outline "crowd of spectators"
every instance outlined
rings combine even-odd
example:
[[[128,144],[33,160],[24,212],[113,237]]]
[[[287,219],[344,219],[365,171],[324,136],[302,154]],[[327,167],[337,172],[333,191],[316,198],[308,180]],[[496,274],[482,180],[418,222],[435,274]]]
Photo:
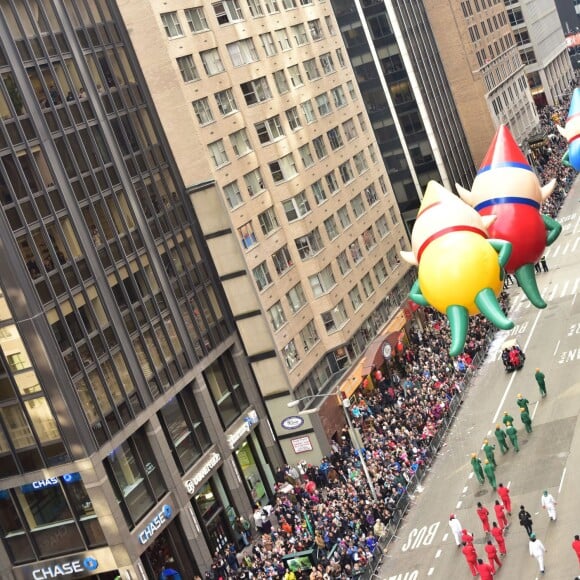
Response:
[[[356,577],[373,557],[378,541],[384,534],[417,469],[430,462],[430,443],[449,412],[451,399],[463,389],[466,374],[478,352],[485,353],[493,330],[484,317],[472,317],[464,354],[454,360],[449,357],[450,332],[446,319],[432,310],[424,308],[425,323],[411,332],[409,344],[393,358],[388,368],[376,369],[363,381],[349,410],[353,423],[361,434],[368,474],[373,483],[376,499],[372,497],[362,464],[346,427],[336,434],[332,442],[332,454],[317,465],[282,466],[276,473],[276,493],[271,506],[257,506],[251,522],[238,518],[236,528],[245,547],[241,550],[234,545],[216,554],[211,570],[205,575],[208,580],[234,578],[333,579]],[[554,126],[559,118],[564,123],[570,102],[567,97],[556,107],[546,107],[540,112],[541,128],[547,138],[543,146],[533,152],[534,162],[542,185],[555,178],[558,182],[553,194],[541,209],[555,218],[575,178],[575,171],[560,164],[567,145]],[[312,549],[313,568],[291,573],[284,564],[284,556]],[[506,313],[508,295],[502,292],[501,303]]]

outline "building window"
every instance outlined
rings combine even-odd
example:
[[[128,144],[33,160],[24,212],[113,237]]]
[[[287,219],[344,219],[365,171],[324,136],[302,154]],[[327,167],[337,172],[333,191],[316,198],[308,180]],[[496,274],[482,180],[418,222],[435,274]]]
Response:
[[[276,37],[281,51],[291,50],[292,46],[288,34],[287,30],[284,28],[275,30]]]
[[[388,192],[388,188],[385,179],[383,175],[379,176],[379,184],[381,188],[382,193],[386,196]]]
[[[361,250],[360,245],[358,240],[354,240],[349,246],[349,250],[352,258],[355,264],[357,264],[363,259],[363,255]]]
[[[389,232],[389,229],[387,219],[385,215],[382,215],[375,223],[378,232],[381,239],[387,236]]]
[[[255,124],[255,127],[260,143],[265,144],[275,140],[284,136],[284,134],[279,115],[275,115],[275,116]]]
[[[244,175],[244,179],[249,196],[252,197],[257,194],[261,192],[265,189],[261,174],[259,169],[255,169],[248,173]]]
[[[285,361],[287,368],[290,369],[294,368],[300,361],[300,357],[296,348],[295,341],[291,340],[287,345],[283,347],[282,352],[283,357]]]
[[[174,38],[178,37],[183,36],[182,29],[176,11],[161,14],[161,19],[166,33],[168,38]]]
[[[290,128],[294,131],[302,127],[297,107],[293,107],[286,111],[286,115]]]
[[[272,258],[277,274],[281,275],[293,266],[292,258],[288,249],[286,245],[279,250],[278,250],[272,254]]]
[[[326,145],[325,145],[323,136],[319,136],[314,138],[312,142],[316,155],[318,160],[321,160],[328,156]]]
[[[312,40],[313,41],[318,41],[323,39],[324,37],[321,24],[319,19],[315,19],[308,22],[308,26]]]
[[[214,121],[213,115],[209,103],[208,98],[204,97],[204,98],[197,100],[192,103],[196,117],[200,125],[205,125],[210,123]]]
[[[317,96],[316,99],[317,106],[320,116],[324,116],[330,114],[332,110],[329,99],[327,93],[322,94]]]
[[[258,54],[256,50],[252,38],[248,38],[241,40],[226,45],[232,64],[235,67],[242,66],[259,60]]]
[[[269,163],[269,166],[274,183],[277,183],[293,178],[298,174],[295,162],[292,154],[289,154],[276,161]]]
[[[272,281],[266,262],[264,261],[252,270],[253,276],[259,291],[263,290],[272,283]]]
[[[212,159],[214,163],[215,167],[220,167],[230,162],[225,149],[225,147],[222,139],[219,140],[208,144],[208,148]]]
[[[309,144],[305,144],[299,148],[299,153],[303,164],[305,168],[308,168],[315,164],[310,148]]]
[[[364,191],[366,200],[368,205],[371,206],[378,201],[378,196],[374,184],[371,184],[365,188]]]
[[[264,15],[263,9],[260,0],[247,0],[247,2],[248,8],[252,17],[259,17]]]
[[[293,314],[296,314],[306,303],[306,298],[300,283],[299,283],[291,289],[286,295],[290,308]]]
[[[260,77],[260,78],[241,84],[240,87],[247,105],[251,105],[268,100],[272,97],[267,81],[265,77]]]
[[[285,10],[290,10],[296,8],[296,4],[295,0],[282,0],[282,4]]]
[[[225,116],[233,112],[237,111],[237,106],[231,87],[222,91],[215,93],[215,99],[220,113]]]
[[[302,341],[303,348],[305,352],[309,352],[315,344],[319,342],[319,338],[314,321],[315,320],[310,320],[304,328],[300,332],[300,337]]]
[[[209,29],[205,16],[203,7],[195,7],[193,8],[185,9],[184,11],[191,33],[196,33],[204,31]]]
[[[145,433],[141,430],[122,443],[111,453],[105,458],[104,463],[111,483],[128,524],[131,528],[135,526],[166,492],[167,488]]]
[[[193,395],[192,384],[170,399],[159,412],[159,417],[167,440],[180,473],[182,474],[194,464],[211,445],[211,440],[201,416],[198,403]]]
[[[199,79],[199,74],[195,65],[192,55],[187,55],[176,59],[177,64],[181,75],[184,82],[189,82],[194,81]]]
[[[349,292],[349,296],[353,310],[356,312],[363,304],[362,298],[357,284]]]
[[[348,82],[347,80],[347,87],[349,94],[351,100],[354,101],[358,99],[358,95],[353,81],[349,80]],[[362,115],[362,114],[363,113],[359,114]]]
[[[385,264],[383,259],[381,258],[373,268],[374,273],[378,284],[381,285],[388,277],[388,272]]]
[[[335,175],[334,171],[332,171],[326,175],[325,178],[327,185],[328,188],[331,194],[332,195],[338,191],[339,189],[339,185]]]
[[[230,427],[235,421],[247,407],[249,403],[237,370],[230,352],[226,351],[218,360],[207,368],[203,374],[219,416],[224,427]]]
[[[337,284],[330,264],[315,275],[309,276],[309,280],[312,291],[315,298],[319,297],[328,292]]]
[[[347,105],[347,100],[343,89],[341,85],[340,85],[330,90],[333,97],[334,103],[336,108],[340,108]]]
[[[271,33],[267,32],[259,35],[262,45],[263,49],[267,56],[274,56],[277,52],[273,37]]]
[[[364,151],[361,151],[353,156],[353,160],[358,174],[359,175],[363,173],[368,170],[368,167]]]
[[[329,52],[324,54],[320,55],[320,63],[324,73],[326,75],[333,73],[335,70],[331,54]]]
[[[291,85],[295,88],[302,86],[304,84],[302,78],[298,65],[292,65],[287,69],[290,80]]]
[[[289,91],[289,85],[287,80],[286,75],[284,70],[280,70],[273,73],[274,78],[277,89],[280,95],[284,94]]]
[[[212,76],[220,73],[224,71],[224,67],[222,62],[217,48],[213,48],[205,51],[201,51],[200,54],[205,71],[208,76]]]
[[[267,235],[279,227],[275,213],[274,207],[270,207],[263,212],[258,215],[258,220],[260,224],[263,235]]]
[[[346,62],[344,58],[343,53],[341,48],[337,48],[335,52],[336,52],[337,59],[341,68],[345,68],[346,66]]]
[[[341,275],[346,275],[351,269],[346,250],[344,250],[338,255],[336,259]]]
[[[240,6],[238,0],[220,0],[212,3],[213,8],[219,25],[223,25],[243,20],[243,14]]]
[[[338,330],[344,326],[348,320],[346,310],[344,306],[344,302],[341,300],[335,308],[321,314],[321,318],[327,333],[330,334]]]
[[[252,151],[252,148],[245,128],[243,128],[229,135],[229,137],[233,150],[237,157],[240,157]]]
[[[397,256],[396,249],[393,247],[388,250],[387,255],[387,260],[390,268],[393,269],[397,267],[397,266],[400,262],[399,258]]]
[[[325,16],[325,22],[329,35],[332,36],[336,35],[336,29],[334,23],[334,22],[331,16]]]
[[[389,209],[389,215],[392,223],[395,225],[397,224],[397,216],[395,208],[392,206],[390,206]]]
[[[276,331],[280,328],[287,322],[284,311],[279,300],[268,310],[268,314],[273,330]]]
[[[312,103],[309,99],[301,104],[302,110],[307,123],[308,124],[312,123],[316,121],[316,117]]]
[[[300,23],[291,27],[291,32],[294,37],[297,47],[302,46],[308,43],[308,39],[306,31],[304,24]]]
[[[312,184],[311,187],[312,192],[317,204],[318,205],[322,204],[327,198],[325,190],[321,180],[318,180]]]
[[[374,144],[372,144],[368,146],[368,150],[370,158],[372,163],[375,164],[377,163],[377,157],[375,148]]]
[[[367,251],[371,251],[377,244],[374,232],[372,226],[371,226],[365,230],[362,235],[363,242]]]
[[[350,161],[347,161],[340,165],[339,166],[339,170],[343,184],[347,184],[354,179],[354,174],[351,167]]]
[[[338,217],[342,227],[342,229],[345,229],[351,226],[351,221],[347,206],[345,205],[344,205],[338,209],[337,214]]]
[[[339,231],[334,216],[331,216],[325,220],[324,224],[328,238],[329,238],[330,242],[339,236]]]
[[[324,246],[318,228],[315,228],[309,233],[296,239],[295,244],[301,260],[305,260],[314,256],[324,248]]]
[[[237,229],[239,238],[241,242],[244,249],[248,249],[257,244],[257,240],[251,220]]]
[[[343,140],[340,131],[339,126],[333,128],[327,132],[327,136],[330,144],[330,146],[333,151],[343,146]]]
[[[316,59],[312,58],[303,62],[303,64],[308,80],[312,81],[317,79],[321,77],[320,73],[317,66]]]
[[[264,4],[267,12],[269,14],[271,14],[279,12],[278,0],[264,0]]]
[[[353,119],[350,119],[342,124],[343,130],[347,141],[350,141],[354,139],[358,136],[355,124]]]
[[[229,206],[232,209],[234,209],[243,203],[243,199],[238,185],[237,180],[224,186],[223,191]]]

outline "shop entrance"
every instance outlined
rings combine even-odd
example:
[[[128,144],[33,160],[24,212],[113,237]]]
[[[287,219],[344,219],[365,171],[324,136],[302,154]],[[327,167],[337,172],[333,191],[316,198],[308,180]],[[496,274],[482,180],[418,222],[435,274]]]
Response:
[[[141,555],[141,559],[147,573],[147,577],[153,580],[163,580],[162,572],[164,567],[174,569],[180,574],[183,579],[199,575],[199,571],[190,550],[182,528],[178,518],[177,518],[162,532],[158,536],[149,548]]]

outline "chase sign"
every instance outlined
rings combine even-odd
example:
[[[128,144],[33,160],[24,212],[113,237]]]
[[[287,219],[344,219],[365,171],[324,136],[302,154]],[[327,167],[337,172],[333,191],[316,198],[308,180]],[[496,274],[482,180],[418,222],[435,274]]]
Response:
[[[138,536],[139,542],[144,545],[155,535],[160,528],[164,526],[167,521],[171,518],[173,512],[171,507],[169,504],[165,504],[161,509],[151,520]]]

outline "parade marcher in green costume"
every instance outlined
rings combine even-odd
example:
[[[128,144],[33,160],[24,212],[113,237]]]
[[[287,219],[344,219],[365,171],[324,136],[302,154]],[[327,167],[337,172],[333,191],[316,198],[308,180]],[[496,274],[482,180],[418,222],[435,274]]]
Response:
[[[495,435],[501,450],[502,454],[505,454],[509,449],[506,442],[506,435],[505,431],[501,428],[500,424],[496,424]]]
[[[529,402],[530,401],[523,397],[521,393],[517,395],[517,402],[516,400],[517,406],[521,409],[525,409],[526,412],[529,412],[529,407],[528,409]]]
[[[486,459],[484,463],[484,471],[491,486],[494,492],[497,488],[495,473],[495,468],[491,462]]]
[[[538,367],[537,369],[536,367],[535,377],[537,384],[538,384],[541,396],[544,397],[547,395],[545,381],[545,376]]]
[[[507,423],[512,423],[513,425],[513,417],[506,411],[504,411],[504,415],[502,419],[502,421],[507,428]]]
[[[484,480],[483,468],[482,470],[481,460],[478,458],[476,453],[471,453],[471,464],[476,477],[480,484],[483,484],[485,479]]]
[[[483,449],[487,459],[495,468],[497,466],[494,455],[494,452],[495,446],[490,444],[488,439],[484,439],[483,443],[484,443]]]
[[[530,416],[529,412],[522,408],[520,411],[521,411],[521,418],[522,422],[524,425],[527,433],[531,433],[532,431],[532,420]]]
[[[519,452],[519,447],[518,442],[517,431],[515,427],[510,423],[508,423],[507,426],[506,432],[516,452]]]

